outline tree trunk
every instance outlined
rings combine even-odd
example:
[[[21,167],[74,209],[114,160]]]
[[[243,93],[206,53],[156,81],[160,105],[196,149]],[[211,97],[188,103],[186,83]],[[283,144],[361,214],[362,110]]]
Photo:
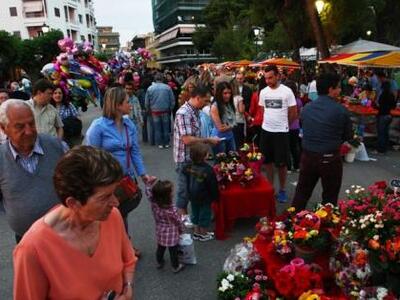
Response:
[[[323,59],[329,57],[330,55],[329,49],[326,40],[318,13],[315,6],[315,0],[304,0],[305,2],[305,8],[310,20],[310,22],[314,35],[317,45],[317,49],[320,51],[321,55],[320,59]]]

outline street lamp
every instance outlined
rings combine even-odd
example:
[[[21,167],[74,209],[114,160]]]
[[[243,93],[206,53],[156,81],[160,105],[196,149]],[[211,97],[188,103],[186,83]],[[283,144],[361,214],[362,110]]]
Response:
[[[258,51],[258,38],[259,36],[261,31],[259,27],[254,27],[253,30],[255,36],[256,48],[256,57],[257,59]]]
[[[102,46],[102,50],[104,53],[107,45],[104,43],[100,46]]]
[[[370,37],[372,33],[371,29],[370,31],[369,29],[366,33],[368,37]]]
[[[315,3],[315,4],[318,14],[321,14],[322,10],[323,11],[325,4],[326,3],[322,0],[317,0]]]
[[[45,23],[44,23],[41,28],[43,33],[48,33],[50,29],[50,27]]]

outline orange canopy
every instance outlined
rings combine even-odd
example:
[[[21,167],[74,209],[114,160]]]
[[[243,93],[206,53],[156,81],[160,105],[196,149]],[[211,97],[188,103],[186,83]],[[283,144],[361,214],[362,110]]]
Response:
[[[287,67],[296,69],[300,69],[300,65],[297,63],[289,59],[285,58],[272,58],[253,64],[248,65],[251,67],[263,67],[269,65],[275,65],[279,67]]]

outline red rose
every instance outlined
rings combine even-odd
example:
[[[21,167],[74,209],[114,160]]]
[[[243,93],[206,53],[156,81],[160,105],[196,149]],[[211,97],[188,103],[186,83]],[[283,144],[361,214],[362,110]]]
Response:
[[[379,189],[385,189],[387,188],[387,184],[386,181],[377,181],[379,182],[375,182],[374,185]]]
[[[285,272],[278,272],[278,273],[275,279],[275,286],[278,292],[283,296],[289,298],[293,296],[293,292],[295,291],[295,286],[293,281],[289,274]]]

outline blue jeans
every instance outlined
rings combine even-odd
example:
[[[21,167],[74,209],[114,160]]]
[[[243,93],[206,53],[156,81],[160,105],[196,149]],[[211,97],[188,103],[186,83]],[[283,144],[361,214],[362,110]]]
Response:
[[[210,226],[212,213],[211,212],[211,202],[201,203],[202,204],[191,202],[192,213],[191,216],[191,220],[193,224],[198,226],[202,228],[207,228]]]
[[[389,127],[392,120],[392,117],[389,115],[378,115],[377,118],[377,129],[378,141],[377,150],[382,153],[386,152],[389,145]]]
[[[177,163],[176,166],[177,179],[176,190],[176,204],[177,208],[182,209],[187,209],[188,204],[189,200],[188,201],[187,184],[187,178],[185,174],[183,172],[184,168],[186,167],[188,163],[184,162],[182,163]]]
[[[227,153],[230,151],[236,151],[236,146],[235,141],[233,136],[219,142],[217,145],[213,147],[213,151],[214,155],[215,155],[222,152]]]
[[[156,115],[152,115],[154,130],[155,140],[155,144],[158,145],[163,145],[161,146],[169,145],[170,141],[171,127],[171,120],[170,113],[162,113],[164,114]]]

